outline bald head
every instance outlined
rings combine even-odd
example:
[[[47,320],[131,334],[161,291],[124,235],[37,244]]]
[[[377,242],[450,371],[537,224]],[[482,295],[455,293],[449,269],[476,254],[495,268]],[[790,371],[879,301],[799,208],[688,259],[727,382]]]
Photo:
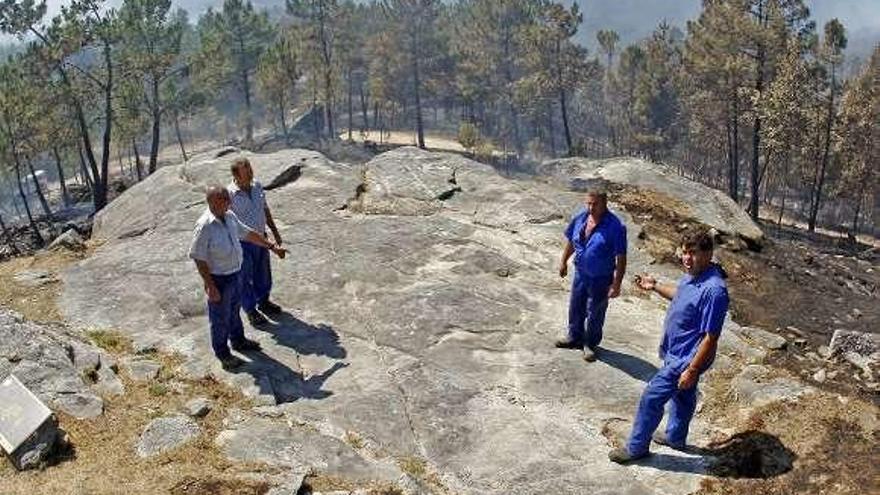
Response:
[[[209,209],[215,217],[224,219],[230,203],[229,193],[225,187],[218,185],[210,185],[206,190],[206,199]]]

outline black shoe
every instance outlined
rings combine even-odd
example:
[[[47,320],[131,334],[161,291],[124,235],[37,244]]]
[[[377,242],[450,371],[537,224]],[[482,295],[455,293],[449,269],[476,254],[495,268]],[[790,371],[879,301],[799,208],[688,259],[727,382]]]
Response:
[[[674,444],[669,442],[667,437],[665,433],[659,432],[655,432],[651,439],[655,442],[660,445],[666,446],[675,450],[683,451],[686,450],[686,444]]]
[[[555,347],[562,349],[582,349],[582,344],[565,339],[562,339],[555,342]]]
[[[236,369],[245,364],[245,361],[233,355],[229,355],[227,356],[220,357],[217,359],[221,362],[221,366],[224,370],[229,371]]]
[[[632,455],[624,448],[618,448],[609,452],[609,460],[616,463],[621,464],[626,464],[634,461],[648,456],[650,452],[645,452],[639,455]]]
[[[596,361],[598,348],[592,348],[587,346],[583,348],[583,359],[588,362],[592,362]]]
[[[252,326],[259,326],[267,324],[268,320],[257,310],[247,312],[247,317],[249,321]]]
[[[261,350],[261,345],[257,342],[249,339],[245,339],[240,342],[234,343],[232,344],[232,348],[237,351],[241,352],[246,351],[257,351]]]
[[[277,315],[282,312],[282,308],[278,305],[268,300],[266,300],[258,305],[258,309],[262,312],[268,315]]]

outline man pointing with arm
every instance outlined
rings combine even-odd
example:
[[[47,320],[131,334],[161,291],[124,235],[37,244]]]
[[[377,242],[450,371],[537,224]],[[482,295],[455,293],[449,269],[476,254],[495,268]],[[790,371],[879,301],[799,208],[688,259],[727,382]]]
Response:
[[[242,360],[231,354],[229,346],[238,351],[260,350],[259,343],[246,338],[240,316],[240,285],[239,274],[242,263],[241,239],[269,249],[283,259],[287,251],[242,224],[234,213],[229,211],[230,199],[228,191],[221,186],[210,186],[206,192],[208,208],[197,222],[189,252],[203,281],[208,303],[208,314],[210,322],[212,349],[225,370],[233,369],[243,364]]]
[[[647,275],[637,277],[636,283],[641,289],[656,292],[671,302],[666,317],[664,333],[659,350],[664,365],[648,383],[641,398],[627,446],[610,452],[609,457],[613,462],[626,463],[647,456],[652,435],[656,443],[680,449],[685,447],[690,422],[695,411],[697,399],[697,383],[702,373],[710,367],[714,359],[719,338],[729,305],[724,269],[711,261],[714,247],[711,235],[707,232],[698,232],[685,237],[682,243],[682,262],[687,272],[680,280],[677,286],[659,283],[655,278]],[[666,403],[671,401],[665,434],[654,434],[662,418]]]

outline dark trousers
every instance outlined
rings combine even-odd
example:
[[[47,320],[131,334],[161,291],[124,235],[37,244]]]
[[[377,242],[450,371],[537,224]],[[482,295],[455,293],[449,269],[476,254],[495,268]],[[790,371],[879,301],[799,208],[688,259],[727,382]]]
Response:
[[[242,240],[243,261],[241,272],[241,306],[248,312],[254,311],[257,305],[268,300],[272,286],[272,281],[270,265],[270,254],[268,249]]]
[[[589,277],[576,270],[573,281],[569,309],[568,339],[572,342],[576,342],[591,348],[598,346],[602,340],[605,317],[608,304],[608,294],[613,276]]]
[[[218,358],[231,355],[228,342],[237,343],[244,341],[244,330],[240,314],[240,271],[229,275],[212,275],[213,280],[222,297],[219,302],[208,302],[208,311],[211,333],[211,342],[214,353]]]

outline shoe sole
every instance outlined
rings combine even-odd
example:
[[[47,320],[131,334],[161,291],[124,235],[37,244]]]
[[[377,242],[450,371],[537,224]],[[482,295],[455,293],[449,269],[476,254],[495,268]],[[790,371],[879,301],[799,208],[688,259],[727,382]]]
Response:
[[[652,440],[655,444],[667,447],[673,449],[673,450],[684,451],[687,449],[687,445],[675,445],[665,441],[659,441],[656,439],[652,438]]]

